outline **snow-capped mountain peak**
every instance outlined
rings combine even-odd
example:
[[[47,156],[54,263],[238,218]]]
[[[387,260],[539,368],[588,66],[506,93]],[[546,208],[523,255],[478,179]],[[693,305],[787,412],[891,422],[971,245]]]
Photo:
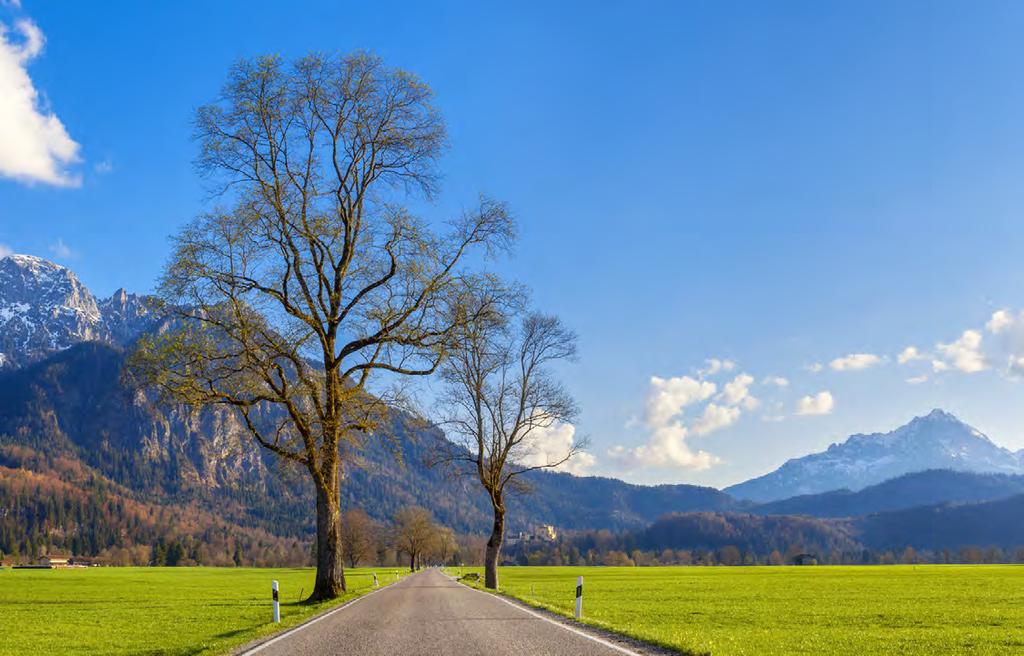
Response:
[[[833,444],[825,451],[788,461],[775,471],[726,489],[731,495],[756,501],[771,501],[804,494],[813,494],[843,488],[857,490],[903,474],[932,469],[946,469],[977,472],[1024,473],[1019,455],[995,444],[985,435],[948,412],[936,409],[888,433],[855,434],[842,443]]]
[[[84,341],[95,341],[123,343],[138,334],[141,328],[140,317],[145,318],[144,304],[138,296],[122,293],[101,304],[72,271],[66,267],[36,256],[21,254],[12,254],[0,259],[0,367],[21,366]]]

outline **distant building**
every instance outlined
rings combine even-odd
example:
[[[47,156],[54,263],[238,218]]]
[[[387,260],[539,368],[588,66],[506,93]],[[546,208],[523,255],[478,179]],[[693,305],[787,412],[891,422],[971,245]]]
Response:
[[[37,562],[41,567],[56,568],[63,568],[70,567],[74,564],[71,556],[50,554],[39,558]]]
[[[535,530],[535,536],[539,539],[549,541],[557,541],[557,533],[553,525],[542,525]]]
[[[513,546],[522,543],[527,543],[535,541],[541,541],[552,542],[556,541],[558,535],[554,526],[550,525],[543,525],[536,527],[532,532],[519,532],[506,537],[505,544],[509,546]]]
[[[805,553],[794,555],[793,560],[793,564],[799,566],[813,566],[818,564],[817,558],[814,555]]]

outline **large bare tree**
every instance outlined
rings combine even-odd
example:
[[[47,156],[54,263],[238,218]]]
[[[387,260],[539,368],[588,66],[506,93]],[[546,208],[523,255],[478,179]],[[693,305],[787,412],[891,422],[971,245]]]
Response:
[[[575,438],[565,425],[574,420],[577,410],[572,397],[555,378],[551,365],[576,357],[576,337],[558,318],[531,312],[519,320],[513,310],[519,303],[502,303],[479,315],[455,331],[450,356],[441,368],[446,390],[441,397],[449,441],[439,459],[476,478],[486,491],[493,510],[493,526],[485,551],[485,586],[492,589],[498,586],[497,566],[505,534],[507,493],[529,489],[521,477],[531,471],[555,468],[565,464],[585,447],[585,441]],[[553,439],[561,428],[564,440]]]
[[[196,219],[174,238],[174,249],[158,290],[168,310],[178,316],[173,328],[142,343],[134,361],[143,381],[155,385],[171,398],[197,405],[217,404],[235,408],[259,445],[308,471],[316,491],[316,583],[310,600],[332,599],[345,590],[341,543],[340,481],[366,437],[380,425],[394,399],[383,391],[405,377],[431,375],[443,360],[451,335],[488,306],[479,293],[492,279],[472,273],[464,264],[471,251],[503,248],[512,237],[512,225],[503,204],[484,199],[436,232],[401,204],[411,192],[431,197],[438,182],[437,161],[446,145],[446,130],[427,85],[408,72],[389,68],[373,55],[310,55],[289,64],[274,56],[242,61],[233,68],[217,102],[198,108],[194,124],[201,151],[196,163],[226,206]]]

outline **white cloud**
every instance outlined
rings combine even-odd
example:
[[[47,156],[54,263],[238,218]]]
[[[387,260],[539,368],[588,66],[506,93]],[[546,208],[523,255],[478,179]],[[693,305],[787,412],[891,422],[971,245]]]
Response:
[[[706,361],[706,366],[704,369],[700,369],[698,372],[701,377],[711,376],[721,372],[727,372],[731,371],[735,368],[735,364],[733,361],[726,359],[711,358]]]
[[[991,319],[986,323],[986,327],[992,334],[998,334],[1003,332],[1014,325],[1016,321],[1012,313],[1006,310],[998,310],[992,314]]]
[[[898,363],[902,365],[915,361],[927,359],[931,356],[921,352],[916,346],[907,346],[897,357]]]
[[[517,461],[526,466],[543,466],[558,462],[563,459],[572,447],[575,439],[575,426],[569,423],[557,422],[550,426],[533,429],[529,434],[529,447],[522,453],[517,455]],[[596,464],[595,456],[586,452],[579,452],[567,462],[553,468],[557,471],[563,471],[582,476]]]
[[[929,377],[926,373],[921,375],[905,379],[907,383],[913,385],[921,384],[928,381]]]
[[[686,441],[689,431],[681,422],[676,421],[655,429],[647,443],[631,448],[616,446],[608,451],[608,455],[619,462],[628,469],[644,466],[680,468],[699,471],[707,469],[720,462],[720,459],[702,450],[695,452],[690,448]]]
[[[650,380],[650,388],[647,400],[647,424],[653,427],[666,425],[672,418],[680,414],[686,406],[706,400],[715,394],[717,387],[714,383],[697,380],[688,376],[675,377],[666,379],[653,375]]]
[[[28,63],[40,55],[45,43],[44,34],[31,20],[21,19],[14,23],[15,37],[6,24],[0,23],[0,175],[28,183],[39,182],[59,186],[79,186],[81,177],[68,171],[66,167],[79,161],[79,145],[71,138],[60,119],[50,109],[35,87],[27,71]]]
[[[14,253],[13,249],[6,245],[7,244],[0,243],[0,259],[1,259],[10,255]]]
[[[665,378],[652,375],[646,405],[646,425],[650,432],[646,442],[635,447],[616,446],[608,451],[608,455],[626,469],[641,467],[676,468],[692,470],[704,470],[721,461],[703,450],[694,451],[686,441],[692,435],[705,435],[735,422],[741,412],[740,407],[725,406],[709,402],[691,428],[685,424],[682,416],[686,408],[706,402],[718,393],[718,386],[714,383],[685,376]],[[737,399],[742,404],[749,395],[743,388],[750,383],[741,376],[727,385],[729,397]],[[726,370],[720,362],[716,371]],[[709,361],[709,369],[714,368],[713,361]]]
[[[993,314],[986,327],[993,336],[989,350],[991,362],[1006,363],[1002,373],[1012,380],[1017,381],[1024,379],[1024,311],[1015,314],[1008,310],[999,310]]]
[[[75,255],[74,251],[64,243],[62,239],[58,237],[57,241],[48,246],[49,251],[56,257],[66,259],[74,257]]]
[[[773,385],[777,387],[788,387],[790,382],[787,378],[780,376],[770,376],[763,379],[762,384],[767,385]]]
[[[834,399],[832,395],[829,391],[822,391],[815,395],[811,396],[805,396],[798,400],[796,412],[797,415],[825,415],[830,413],[834,407]]]
[[[969,329],[962,332],[959,338],[951,342],[936,344],[934,355],[920,352],[920,359],[930,359],[933,373],[954,371],[972,374],[992,369],[1011,381],[1018,382],[1024,380],[1024,311],[1015,311],[1011,309],[999,309],[992,313],[983,328]]]
[[[21,9],[21,0],[0,0],[0,6],[6,6],[11,7],[17,9]]]
[[[749,392],[749,387],[754,381],[753,377],[745,373],[741,373],[732,380],[724,385],[721,392],[717,398],[730,406],[735,406],[742,405],[745,409],[750,410],[756,409],[760,403],[758,399],[752,396]]]
[[[959,370],[966,373],[974,373],[986,370],[988,366],[987,358],[982,350],[983,337],[981,333],[975,330],[966,330],[957,341],[946,344],[940,343],[935,347],[944,357],[947,363]]]
[[[722,406],[715,403],[711,403],[706,406],[702,415],[693,423],[692,430],[695,435],[702,436],[732,425],[739,419],[741,412],[741,408],[734,406]]]
[[[112,160],[108,157],[108,158],[96,163],[93,167],[94,172],[99,175],[104,175],[112,172],[114,168]]]
[[[805,366],[804,369],[812,373],[818,373],[822,371],[825,367],[820,363],[815,363]]]
[[[854,371],[867,369],[878,364],[882,361],[880,357],[874,354],[862,353],[854,353],[843,357],[834,359],[830,363],[830,368],[836,371]]]

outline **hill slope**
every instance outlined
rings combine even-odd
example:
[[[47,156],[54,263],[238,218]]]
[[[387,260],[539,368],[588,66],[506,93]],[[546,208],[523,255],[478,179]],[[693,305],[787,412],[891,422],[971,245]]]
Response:
[[[864,544],[875,549],[899,550],[909,546],[919,549],[940,550],[944,549],[955,550],[967,546],[1013,549],[1024,547],[1024,495],[1018,495],[1010,498],[975,504],[941,504],[867,516],[854,521],[855,533]]]
[[[806,515],[826,518],[851,517],[949,502],[965,503],[1000,499],[1024,493],[1024,475],[990,474],[944,470],[929,470],[901,476],[856,492],[848,490],[837,490],[814,495],[805,495],[767,503],[752,508],[751,512],[762,515]]]

